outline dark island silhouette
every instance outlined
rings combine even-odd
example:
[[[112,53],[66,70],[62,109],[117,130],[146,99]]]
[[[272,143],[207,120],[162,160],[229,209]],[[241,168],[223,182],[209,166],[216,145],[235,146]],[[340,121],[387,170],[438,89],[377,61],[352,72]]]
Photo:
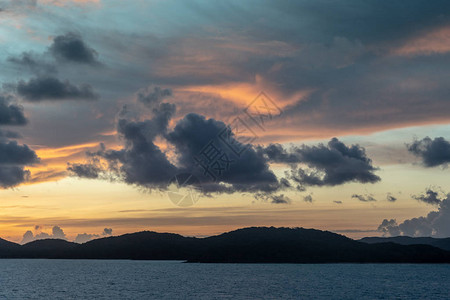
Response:
[[[410,242],[407,246],[398,243],[394,240],[370,240],[357,241],[335,233],[313,229],[295,228],[253,227],[236,230],[215,236],[203,238],[185,237],[177,234],[167,233],[160,233],[147,231],[97,239],[81,244],[55,239],[38,240],[22,245],[0,239],[0,258],[36,258],[59,259],[123,259],[146,260],[180,260],[188,262],[215,263],[450,263],[450,252],[434,245]]]
[[[363,238],[359,241],[371,244],[384,243],[390,242],[403,245],[413,245],[420,244],[433,246],[445,250],[450,251],[450,238],[444,238],[422,237],[397,236],[395,237],[369,237]]]

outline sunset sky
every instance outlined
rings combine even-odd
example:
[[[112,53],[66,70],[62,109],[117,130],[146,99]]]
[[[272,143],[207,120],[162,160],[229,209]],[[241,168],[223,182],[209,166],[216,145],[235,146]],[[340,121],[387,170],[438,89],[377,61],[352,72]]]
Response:
[[[171,232],[192,236],[205,236],[247,226],[281,226],[314,228],[337,232],[353,238],[387,235],[450,236],[450,171],[447,167],[450,159],[450,1],[356,1],[234,1],[0,0],[0,237],[17,242],[47,237],[64,238],[81,242],[94,238],[144,230]],[[176,206],[168,196],[169,183],[178,174],[192,174],[200,183],[195,192],[199,201],[188,207]],[[218,163],[228,160],[225,170],[214,179],[196,160],[211,141],[224,155]],[[242,152],[237,155],[219,137],[224,128],[231,142],[239,141]],[[235,123],[246,132],[233,132]]]

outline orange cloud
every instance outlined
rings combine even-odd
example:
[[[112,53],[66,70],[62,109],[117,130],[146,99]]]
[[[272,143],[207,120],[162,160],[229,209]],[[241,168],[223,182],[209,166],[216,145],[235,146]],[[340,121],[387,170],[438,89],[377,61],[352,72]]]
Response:
[[[185,91],[219,95],[220,97],[231,101],[242,107],[245,107],[255,99],[262,90],[267,93],[278,106],[282,107],[289,104],[292,104],[308,95],[313,91],[309,90],[303,90],[291,95],[285,95],[275,88],[260,76],[257,75],[254,83],[243,83],[237,82],[218,85],[212,85],[190,86],[184,87],[176,90],[181,92]]]
[[[406,56],[427,55],[438,53],[445,53],[450,52],[450,27],[443,27],[426,33],[419,36],[413,38],[408,41],[403,45],[393,51],[394,55]]]
[[[88,150],[90,148],[98,147],[98,143],[88,143],[86,144],[76,145],[66,146],[68,147],[54,148],[45,148],[36,150],[37,155],[42,159],[44,159],[57,158],[70,156],[79,152]]]
[[[30,167],[28,169],[31,173],[31,177],[29,181],[24,184],[26,185],[40,183],[42,182],[55,181],[59,180],[67,176],[66,170],[68,161],[73,162],[82,162],[86,159],[85,152],[89,150],[94,150],[98,148],[99,143],[88,143],[86,144],[74,145],[58,148],[43,148],[35,150],[36,154],[41,158],[41,164]]]

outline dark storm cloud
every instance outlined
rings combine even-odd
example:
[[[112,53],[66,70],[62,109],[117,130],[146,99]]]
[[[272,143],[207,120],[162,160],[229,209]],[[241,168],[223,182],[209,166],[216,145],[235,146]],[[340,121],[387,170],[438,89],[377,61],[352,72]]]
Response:
[[[392,202],[398,201],[397,200],[397,198],[395,197],[390,193],[388,193],[386,197],[387,201]]]
[[[169,115],[158,121],[158,116],[154,119],[141,123],[130,123],[123,121],[124,126],[119,125],[129,147],[128,151],[117,153],[124,154],[121,169],[125,175],[126,181],[143,185],[150,184],[167,184],[168,180],[178,172],[186,171],[193,172],[199,177],[203,178],[203,191],[208,192],[251,191],[276,191],[280,186],[276,177],[269,168],[264,158],[252,149],[248,149],[237,163],[230,165],[229,169],[220,176],[220,181],[232,185],[231,189],[213,181],[210,177],[205,175],[194,159],[211,140],[218,143],[217,134],[226,127],[224,123],[195,114],[189,114],[180,120],[172,131],[165,133]],[[151,142],[158,134],[162,134],[166,137],[167,141],[175,146],[178,163],[177,167],[170,163],[164,153]],[[135,131],[141,132],[143,126],[152,127],[146,130],[146,139]],[[221,150],[225,152],[226,147],[221,144]],[[227,158],[232,159],[230,150]],[[143,159],[148,155],[149,161]],[[109,151],[108,156],[114,153]]]
[[[139,91],[138,96],[138,101],[150,107],[152,107],[157,104],[161,103],[165,98],[172,96],[172,90],[170,89],[161,89],[160,87],[156,86],[152,88],[154,89],[149,88]]]
[[[258,150],[266,156],[269,161],[294,165],[291,171],[290,179],[302,185],[309,186],[333,186],[343,184],[348,182],[375,183],[382,179],[373,173],[378,169],[373,166],[370,158],[368,158],[363,147],[356,145],[347,146],[336,138],[332,138],[327,145],[320,144],[317,146],[310,146],[304,145],[300,147],[293,147],[287,150],[279,145],[270,145],[265,148],[259,147]],[[294,164],[304,163],[312,170],[307,170],[299,168]]]
[[[232,193],[237,191],[256,193],[258,198],[275,203],[287,202],[287,197],[273,195],[277,191],[296,188],[302,192],[306,186],[333,186],[349,182],[374,183],[381,179],[372,172],[377,170],[365,153],[365,149],[357,145],[347,146],[334,137],[327,145],[293,147],[286,149],[280,145],[274,144],[267,147],[240,144],[232,132],[227,141],[218,137],[229,127],[223,122],[197,114],[189,113],[179,120],[172,130],[168,130],[168,124],[175,112],[175,105],[161,102],[172,93],[157,87],[140,91],[137,95],[137,101],[146,104],[151,110],[153,118],[140,121],[134,121],[127,118],[130,113],[125,107],[119,115],[117,130],[126,146],[121,150],[109,150],[102,146],[100,150],[89,154],[91,158],[99,159],[98,161],[85,164],[69,164],[68,170],[79,177],[99,178],[101,174],[112,172],[115,177],[128,183],[149,188],[165,188],[172,177],[178,173],[189,172],[202,179],[202,192],[207,193]],[[210,174],[215,171],[213,166],[206,167],[198,160],[203,158],[205,148],[212,144],[219,154],[222,169],[216,174]],[[287,178],[278,179],[268,165],[273,162],[288,164],[293,168]],[[169,143],[175,155],[175,159],[169,160],[167,153],[162,151],[155,143],[155,138],[161,138]],[[238,155],[230,150],[230,145],[242,145],[246,150]],[[306,164],[310,169],[299,169],[298,164]],[[105,170],[99,160],[104,160],[108,166]],[[307,201],[313,201],[308,196]]]
[[[7,131],[0,130],[0,142],[5,141],[11,139],[16,139],[21,138],[21,135],[18,133],[14,131],[6,130]]]
[[[0,125],[23,125],[27,123],[27,120],[23,112],[23,108],[17,104],[12,103],[12,97],[8,96],[4,96],[0,95]]]
[[[39,163],[39,159],[34,151],[30,149],[27,145],[20,145],[15,141],[3,142],[5,141],[0,141],[0,188],[8,188],[16,186],[30,179],[30,172],[24,168],[25,166]]]
[[[431,188],[427,188],[424,194],[416,195],[414,195],[411,197],[421,202],[427,203],[428,204],[437,205],[441,203],[445,198],[440,196],[441,192],[436,191]]]
[[[21,81],[17,84],[17,93],[29,102],[37,102],[45,100],[51,100],[51,101],[68,99],[73,100],[94,100],[98,98],[98,96],[94,91],[91,85],[85,84],[77,86],[72,84],[68,81],[60,81],[58,78],[44,76],[42,77],[33,78],[28,81],[29,82]]]
[[[26,145],[20,145],[15,141],[11,141],[7,143],[0,143],[0,165],[28,165],[40,162],[35,152]]]
[[[54,38],[53,44],[49,48],[50,53],[57,59],[59,60],[78,63],[82,63],[92,65],[98,65],[99,63],[97,59],[98,53],[92,48],[87,45],[83,40],[80,34],[74,33],[66,33],[68,34],[58,36]]]
[[[175,108],[163,102],[158,109],[154,110],[155,115],[153,119],[139,122],[133,122],[121,119],[118,124],[118,131],[125,140],[126,147],[121,150],[103,150],[90,154],[107,160],[113,170],[117,170],[127,183],[151,187],[163,187],[173,175],[181,171],[197,172],[196,176],[202,177],[205,182],[204,191],[209,192],[233,192],[237,191],[260,192],[259,197],[264,198],[272,197],[273,203],[281,203],[284,198],[273,198],[272,192],[293,186],[286,178],[278,179],[270,169],[268,162],[278,162],[293,164],[304,163],[315,170],[312,174],[295,167],[288,178],[300,185],[336,185],[354,181],[364,183],[379,181],[379,177],[371,173],[376,170],[371,164],[371,160],[366,156],[364,148],[357,145],[347,146],[336,139],[332,139],[327,145],[294,147],[288,150],[279,145],[271,145],[266,148],[251,146],[238,158],[233,157],[231,152],[217,139],[218,134],[227,127],[224,123],[219,121],[195,114],[189,114],[179,121],[172,131],[167,132],[167,126]],[[229,170],[220,175],[220,182],[232,185],[227,187],[214,182],[205,175],[194,158],[199,156],[205,146],[211,141],[215,142],[231,161]],[[153,142],[157,136],[161,136],[174,146],[177,157],[177,165],[172,164],[163,152]],[[81,177],[96,178],[101,170],[95,165],[87,165],[71,164],[69,170]],[[367,201],[374,201],[369,196]]]
[[[73,163],[74,164],[69,163],[67,169],[70,172],[76,176],[83,178],[85,178],[94,179],[99,178],[100,174],[103,170],[94,163],[89,164],[85,164]]]
[[[28,66],[31,68],[37,67],[38,63],[36,59],[32,53],[28,52],[24,52],[18,57],[13,57],[15,56],[9,57],[8,56],[8,61],[16,64]]]
[[[32,52],[24,52],[18,56],[10,56],[7,61],[14,64],[28,69],[37,76],[27,81],[21,80],[15,86],[17,94],[21,96],[26,100],[32,102],[37,102],[45,100],[63,100],[67,99],[74,100],[94,100],[100,97],[89,84],[74,85],[67,80],[63,81],[53,76],[59,71],[62,61],[72,62],[81,64],[98,65],[97,56],[97,52],[86,45],[79,34],[69,33],[55,37],[53,43],[46,52],[39,54]]]
[[[154,142],[155,138],[162,135],[166,132],[168,123],[175,111],[175,106],[167,103],[161,103],[158,108],[153,109],[154,118],[143,121],[130,121],[126,119],[119,119],[117,127],[118,132],[125,142],[124,148],[120,150],[107,150],[103,148],[99,151],[95,153],[90,153],[90,156],[105,159],[109,165],[109,170],[119,174],[119,175],[126,183],[138,185],[151,188],[167,185],[169,179],[177,173],[177,168],[171,164],[165,154]],[[84,165],[79,169],[88,170],[95,170],[94,175],[98,175],[98,171],[97,167],[90,167]],[[87,175],[82,172],[78,172],[82,175]]]
[[[446,140],[442,137],[438,137],[433,139],[426,137],[423,139],[414,141],[412,144],[408,145],[408,151],[421,158],[424,166],[429,167],[433,167],[441,165],[446,167],[450,160],[450,142]]]
[[[272,199],[271,203],[276,204],[289,204],[291,203],[291,199],[283,194],[279,194],[281,195],[274,195],[271,197]]]
[[[0,188],[8,188],[16,186],[28,180],[30,176],[30,172],[24,167],[38,163],[39,163],[39,159],[34,151],[30,149],[27,145],[20,145],[15,141],[10,141],[10,139],[19,138],[19,134],[15,132],[7,130],[6,131],[0,130]],[[22,107],[16,104],[12,103],[14,99],[10,96],[0,95],[0,125],[23,125],[27,123]]]
[[[194,158],[200,156],[203,148],[211,142],[226,154],[226,160],[235,161],[230,164],[229,170],[225,171],[220,177],[222,181],[233,185],[234,191],[274,191],[280,188],[280,184],[274,174],[269,168],[267,162],[262,153],[255,151],[251,145],[244,151],[240,157],[235,157],[232,152],[228,150],[227,146],[217,138],[218,134],[227,127],[223,122],[212,119],[207,119],[203,116],[191,113],[178,122],[173,131],[167,135],[167,140],[175,146],[178,155],[178,159],[181,167],[190,170],[195,170],[199,168]],[[231,137],[232,143],[238,143],[238,141]]]
[[[394,236],[398,235],[415,236],[433,236],[442,238],[450,236],[450,195],[447,195],[446,198],[439,202],[439,206],[437,211],[431,211],[427,216],[409,219],[399,224],[393,219],[389,220],[385,219],[377,230],[388,235]]]
[[[306,196],[302,199],[306,202],[312,203],[313,201],[312,195],[308,195]]]
[[[279,194],[277,195],[272,192],[255,192],[253,195],[254,198],[259,201],[272,203],[273,204],[291,204],[292,200],[288,197],[283,194]]]
[[[373,202],[378,201],[371,195],[366,195],[354,194],[350,197],[352,198],[360,200],[358,201],[367,202]]]
[[[0,165],[0,188],[8,188],[16,186],[24,182],[29,180],[30,176],[30,171],[26,170],[21,166]]]
[[[290,151],[285,149],[282,145],[278,144],[271,144],[266,147],[258,147],[258,151],[260,151],[266,155],[269,161],[279,163],[292,164],[296,164],[301,162],[301,156],[299,148],[294,148]]]
[[[42,74],[55,73],[57,69],[56,65],[46,61],[41,57],[31,52],[24,52],[19,56],[14,56],[8,57],[7,61],[16,65],[24,67],[30,69],[34,73],[38,74]]]
[[[176,174],[176,167],[171,164],[165,154],[159,147],[154,144],[154,141],[157,136],[162,134],[166,131],[168,123],[175,111],[175,106],[168,104],[164,104],[156,111],[155,118],[140,122],[131,122],[124,119],[119,120],[118,127],[118,131],[122,136],[126,142],[126,147],[119,151],[114,151],[106,152],[104,157],[118,157],[121,164],[121,173],[124,174],[125,182],[132,184],[136,184],[145,186],[154,184],[156,185],[167,184],[168,180]]]
[[[23,67],[35,74],[42,76],[46,76],[57,73],[60,68],[61,70],[61,62],[69,62],[88,65],[98,66],[102,65],[97,60],[98,53],[86,45],[79,34],[69,33],[68,34],[55,37],[52,44],[48,49],[48,51],[41,53],[36,53],[31,51],[25,52],[19,55],[7,57],[7,61],[17,66]]]
[[[95,178],[105,171],[111,172],[127,183],[149,188],[165,188],[172,177],[179,173],[186,172],[192,173],[197,177],[202,179],[202,192],[207,193],[229,193],[237,191],[259,192],[270,193],[290,186],[287,180],[279,181],[275,175],[270,169],[266,159],[262,153],[255,151],[250,144],[247,150],[239,157],[235,157],[224,142],[219,140],[218,136],[220,132],[227,128],[225,123],[196,114],[191,113],[179,120],[173,130],[168,130],[168,124],[175,112],[175,105],[161,102],[170,92],[156,88],[147,93],[139,93],[136,100],[151,105],[153,118],[135,122],[124,117],[128,114],[126,109],[120,113],[117,125],[117,130],[124,142],[124,148],[119,150],[109,150],[102,147],[99,151],[87,154],[92,158],[105,160],[109,168],[101,168],[98,163],[78,164],[69,164],[69,171],[80,176]],[[223,169],[217,181],[203,170],[195,159],[212,140],[219,147],[222,155],[221,162],[226,157],[227,167]],[[157,137],[164,139],[173,146],[176,157],[176,162],[170,161],[165,153],[154,143]],[[235,139],[231,137],[231,142],[238,143]],[[287,201],[286,197],[277,199]]]
[[[399,224],[393,219],[390,220],[384,219],[382,223],[378,228],[378,231],[382,232],[386,235],[394,236],[398,235],[415,236],[425,236],[446,237],[450,237],[450,194],[441,191],[437,191],[438,188],[427,188],[424,194],[412,196],[416,200],[430,204],[436,205],[438,207],[437,211],[431,211],[425,216],[409,219],[406,220]]]
[[[377,229],[377,231],[381,232],[385,235],[393,236],[397,236],[401,235],[401,232],[395,219],[389,219],[391,220],[385,219],[384,219]]]

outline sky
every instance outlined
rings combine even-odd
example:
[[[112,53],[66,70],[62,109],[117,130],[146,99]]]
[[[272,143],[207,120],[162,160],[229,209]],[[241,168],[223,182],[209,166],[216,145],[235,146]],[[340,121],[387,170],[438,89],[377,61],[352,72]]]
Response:
[[[201,237],[249,226],[280,226],[313,228],[335,232],[354,238],[397,235],[449,237],[450,233],[450,98],[450,3],[446,1],[385,1],[241,1],[65,0],[0,0],[0,237],[20,243],[51,237],[83,242],[96,238],[145,230],[168,232]]]

